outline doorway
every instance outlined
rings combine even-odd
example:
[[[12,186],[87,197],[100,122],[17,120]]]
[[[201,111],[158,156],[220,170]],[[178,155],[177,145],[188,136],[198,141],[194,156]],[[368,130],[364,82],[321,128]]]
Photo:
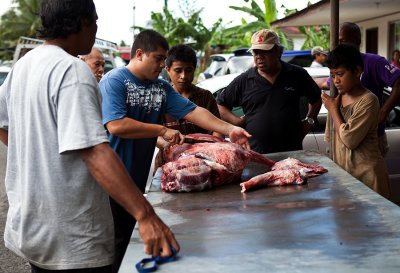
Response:
[[[366,52],[369,53],[377,54],[378,52],[378,28],[371,28],[366,30]]]

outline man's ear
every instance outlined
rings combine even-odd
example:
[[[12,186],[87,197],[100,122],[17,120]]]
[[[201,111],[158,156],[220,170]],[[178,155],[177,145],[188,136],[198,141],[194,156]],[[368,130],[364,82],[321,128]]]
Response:
[[[83,27],[87,27],[92,26],[90,25],[94,23],[94,20],[93,19],[85,18],[81,18],[81,26]]]
[[[144,54],[143,50],[139,48],[139,49],[136,50],[135,54],[135,58],[141,61],[142,61],[143,56]]]
[[[170,67],[166,66],[165,65],[165,69],[169,74],[170,71]]]

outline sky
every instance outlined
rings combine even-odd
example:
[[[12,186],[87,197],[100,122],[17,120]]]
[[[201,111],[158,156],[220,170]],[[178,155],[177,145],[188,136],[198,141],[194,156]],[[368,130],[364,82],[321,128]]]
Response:
[[[150,19],[151,12],[161,12],[164,4],[164,0],[94,0],[99,18],[97,22],[98,26],[97,37],[103,39],[118,43],[119,44],[123,39],[127,44],[131,44],[133,37],[133,33],[130,27],[134,25],[145,27]],[[229,6],[250,6],[250,4],[244,2],[244,0],[168,0],[168,8],[179,17],[183,17],[181,10],[178,3],[189,3],[194,10],[204,8],[202,13],[202,19],[205,26],[209,27],[220,18],[223,18],[223,26],[238,25],[243,17],[247,20],[253,20],[243,12],[230,9]],[[276,0],[276,5],[279,10],[283,2],[287,8],[292,9],[296,8],[300,10],[306,7],[308,2],[315,3],[319,0]],[[0,0],[0,15],[7,11],[11,5],[12,0]],[[263,8],[263,0],[256,0],[259,6]],[[282,9],[278,14],[278,18],[284,17]]]

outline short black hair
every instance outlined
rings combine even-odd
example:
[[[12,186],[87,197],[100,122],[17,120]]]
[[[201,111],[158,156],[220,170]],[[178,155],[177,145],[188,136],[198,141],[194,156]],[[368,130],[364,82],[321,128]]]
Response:
[[[160,47],[166,50],[170,49],[169,48],[168,41],[159,33],[153,30],[147,29],[149,30],[144,30],[139,33],[135,38],[131,49],[131,58],[135,57],[136,50],[141,49],[146,53],[148,53],[156,51],[158,47]]]
[[[192,63],[194,68],[196,68],[197,64],[197,59],[195,51],[189,46],[187,45],[178,45],[171,47],[171,48],[168,52],[168,54],[165,62],[167,67],[171,67],[173,62],[175,61],[179,61],[188,63]]]
[[[356,46],[360,46],[361,42],[361,30],[359,26],[355,23],[351,22],[345,22],[340,25],[339,30],[342,29],[348,34],[346,35],[350,35],[355,42],[356,44]]]
[[[40,6],[40,16],[42,25],[38,32],[38,37],[48,40],[48,39],[65,38],[82,30],[82,19],[86,19],[91,22],[97,19],[96,9],[93,0],[42,0]]]
[[[326,62],[328,67],[331,69],[336,69],[340,67],[344,67],[349,70],[353,72],[359,67],[363,70],[364,65],[362,57],[360,51],[355,47],[351,45],[346,44],[339,45],[333,50],[328,54]]]

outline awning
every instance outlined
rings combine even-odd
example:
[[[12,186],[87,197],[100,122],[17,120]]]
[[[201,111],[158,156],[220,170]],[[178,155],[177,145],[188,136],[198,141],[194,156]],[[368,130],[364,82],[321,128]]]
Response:
[[[400,13],[400,0],[339,0],[339,22],[349,22],[360,23],[364,21],[394,14]],[[300,26],[321,25],[329,25],[331,21],[330,14],[330,0],[322,0],[300,11],[279,20],[277,20],[271,23],[272,27]]]

